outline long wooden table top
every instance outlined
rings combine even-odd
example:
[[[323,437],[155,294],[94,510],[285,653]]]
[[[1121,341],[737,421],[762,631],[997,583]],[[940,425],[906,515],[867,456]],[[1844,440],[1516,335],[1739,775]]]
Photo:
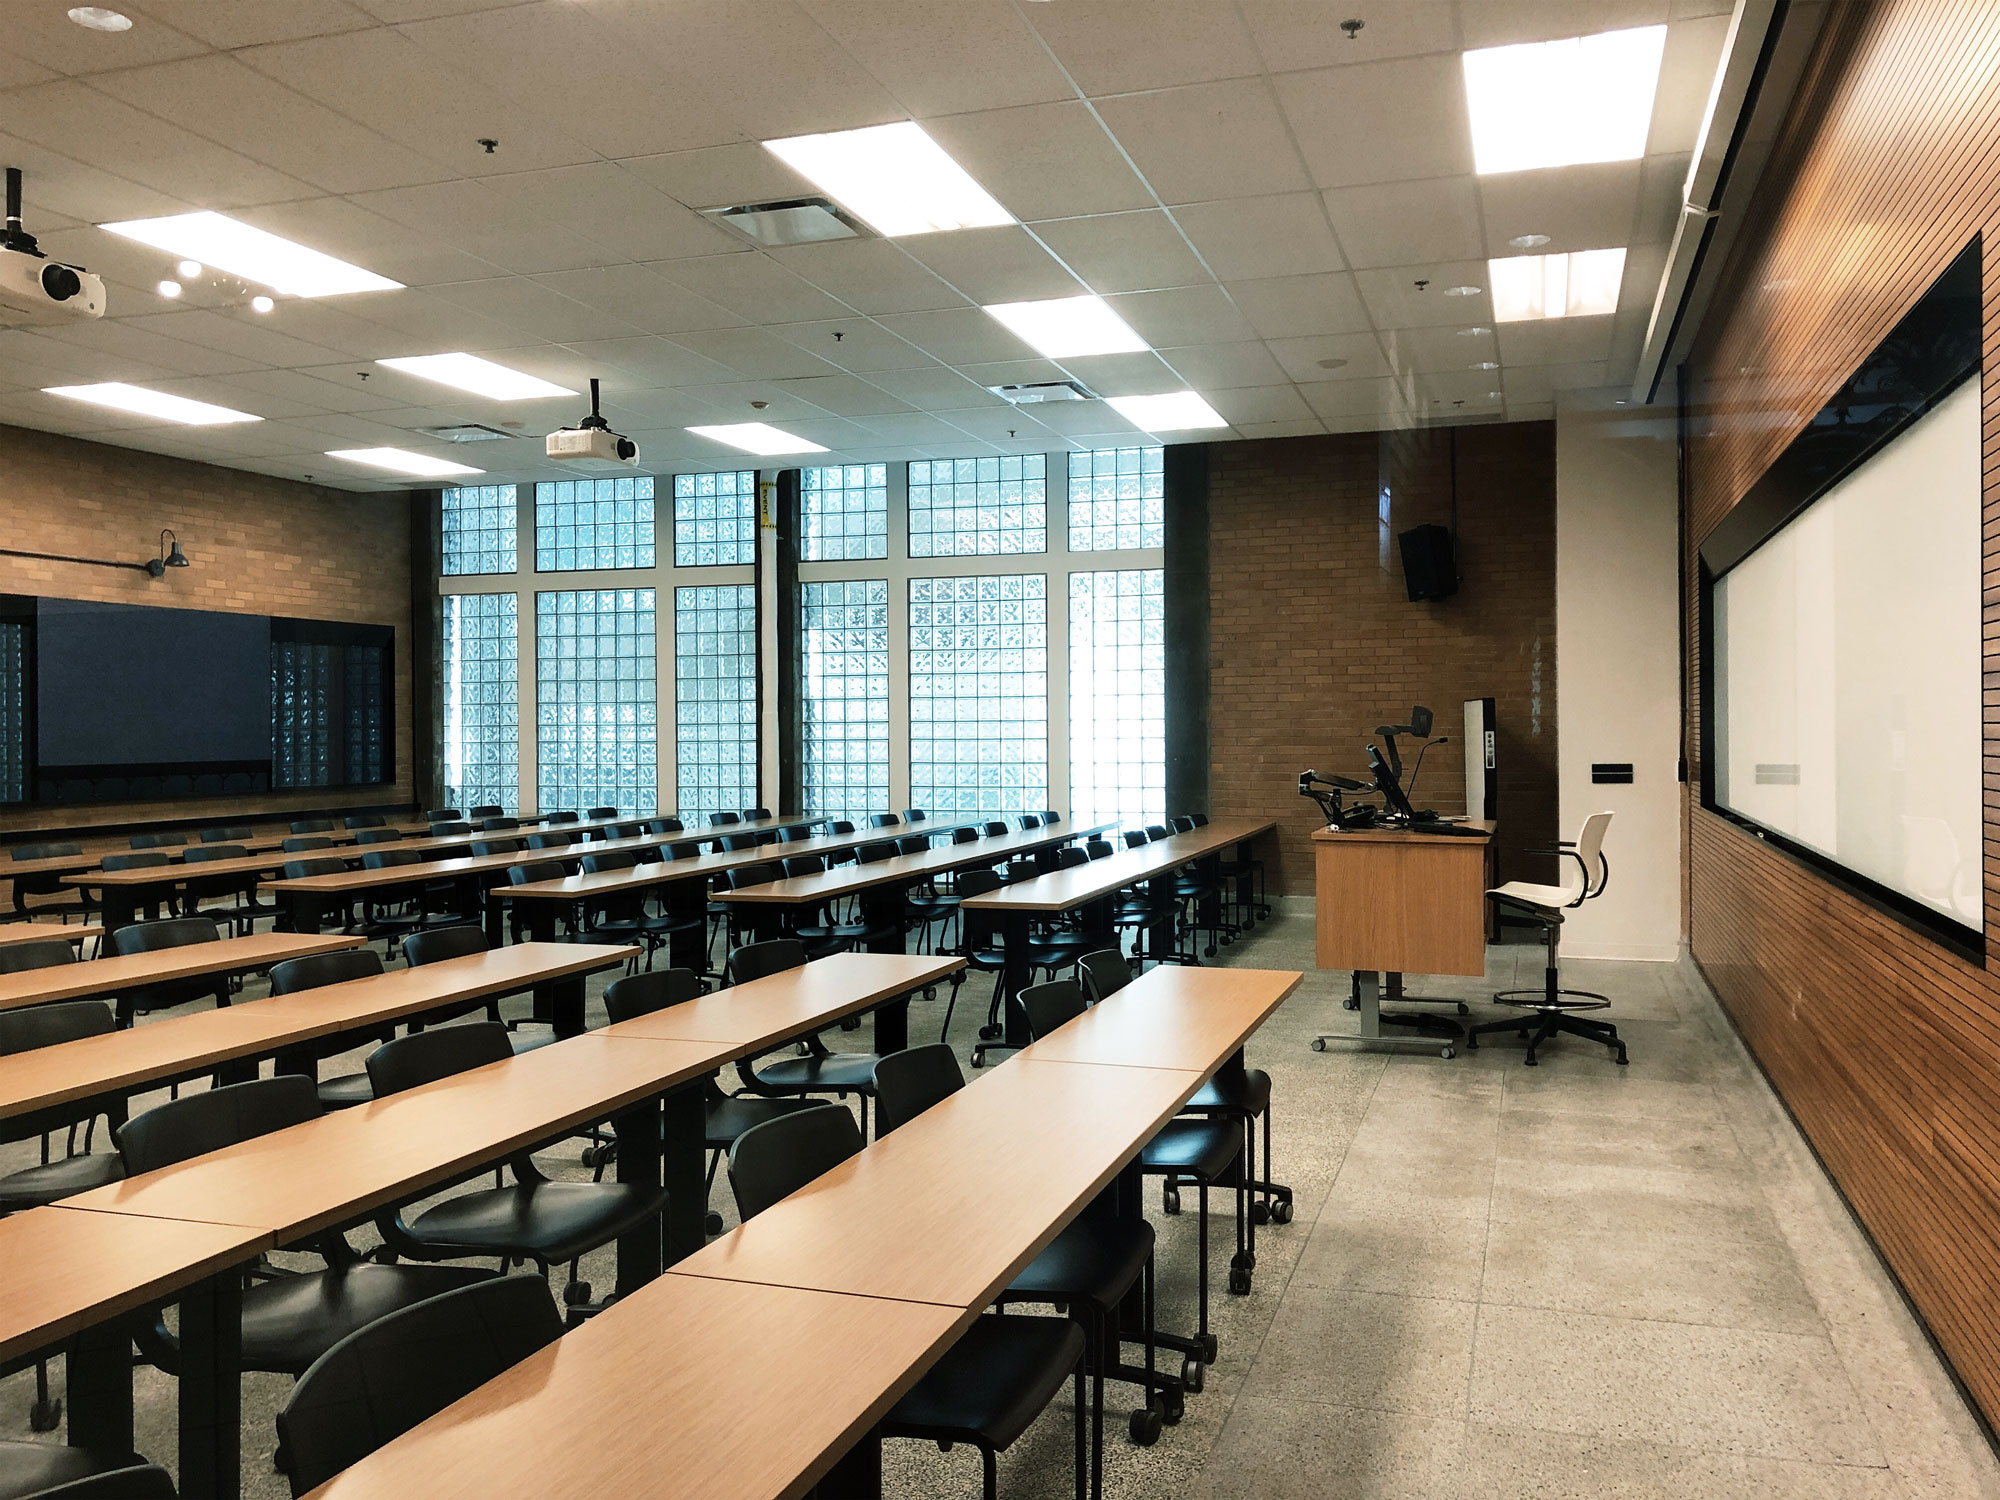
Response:
[[[101,937],[104,929],[100,924],[88,923],[65,924],[45,921],[28,921],[0,924],[0,947],[54,939],[78,943],[92,938]]]
[[[629,946],[531,942],[285,995],[243,1002],[0,1058],[0,1120],[81,1100],[121,1095],[248,1057],[262,1057],[317,1038],[410,1018],[447,1005],[510,993],[580,973],[599,972],[623,963],[639,950]]]
[[[1105,1001],[1020,1052],[1019,1057],[1076,1063],[1202,1070],[1235,1053],[1304,979],[1299,971],[1158,965]]]
[[[1079,828],[1064,825],[945,845],[912,855],[901,855],[863,865],[845,866],[814,875],[787,878],[737,890],[717,893],[717,900],[796,905],[816,905],[878,885],[922,879],[963,868],[993,864],[1114,828],[1115,822]]]
[[[938,983],[965,966],[962,958],[896,954],[840,953],[801,967],[726,988],[645,1016],[609,1025],[592,1034],[612,1038],[653,1038],[720,1044],[745,1057],[863,1011],[913,989]]]
[[[491,1500],[500,1496],[673,1496],[677,1500],[788,1500],[807,1491],[957,1337],[973,1315],[954,1308],[668,1275],[640,1289],[311,1492],[313,1500]]]
[[[1122,851],[1079,867],[1047,874],[965,900],[966,909],[1038,913],[1063,912],[1169,872],[1192,861],[1254,837],[1275,827],[1273,821],[1248,819],[1216,819],[1206,826]]]
[[[1417,843],[1462,844],[1477,848],[1483,847],[1484,840],[1476,840],[1467,836],[1418,832],[1404,828],[1335,829],[1322,827],[1310,836],[1317,843],[1348,845]],[[1477,832],[1490,838],[1497,829],[1497,822],[1491,820],[1457,819],[1457,825]]]
[[[364,945],[362,937],[345,935],[306,935],[272,931],[138,954],[109,957],[0,975],[0,1011],[68,999],[110,996],[172,981],[263,969],[291,958]]]
[[[0,1262],[10,1273],[0,1277],[0,1362],[46,1348],[95,1324],[167,1298],[219,1269],[245,1261],[273,1243],[262,1230],[215,1224],[167,1222],[84,1211],[61,1205],[33,1209],[0,1219]]]

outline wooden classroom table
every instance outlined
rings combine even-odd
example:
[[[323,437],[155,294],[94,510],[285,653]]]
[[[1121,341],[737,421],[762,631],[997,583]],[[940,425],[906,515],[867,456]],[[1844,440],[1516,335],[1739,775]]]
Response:
[[[1361,1017],[1358,1033],[1325,1033],[1312,1042],[1322,1052],[1330,1042],[1354,1043],[1369,1051],[1409,1048],[1440,1050],[1439,1034],[1457,1042],[1464,1030],[1454,1018],[1417,1012],[1384,1012],[1382,976],[1386,975],[1389,1002],[1401,1000],[1404,973],[1479,976],[1485,972],[1488,931],[1485,892],[1493,883],[1493,821],[1464,822],[1483,837],[1424,834],[1403,829],[1321,830],[1312,834],[1316,879],[1315,961],[1320,968],[1354,970]],[[1411,1027],[1433,1036],[1384,1034],[1383,1024]],[[1446,1043],[1442,1055],[1452,1057],[1454,1048]]]
[[[266,932],[179,947],[0,975],[0,1010],[80,998],[106,997],[177,980],[234,974],[264,969],[291,958],[363,945],[362,938],[343,935],[313,936],[280,932]]]
[[[808,1492],[952,1343],[976,1315],[951,1307],[667,1275],[524,1360],[311,1492],[311,1500],[487,1500],[503,1496],[673,1497],[677,1500],[787,1500]]]
[[[64,924],[57,922],[28,921],[0,924],[0,947],[12,946],[24,943],[55,939],[77,943],[103,936],[104,929],[101,924],[89,923]]]
[[[314,1071],[312,1052],[296,1056],[307,1042],[403,1021],[445,1007],[531,989],[574,988],[574,997],[548,1004],[566,1035],[582,1031],[582,977],[618,966],[639,952],[631,946],[527,943],[280,996],[239,1003],[0,1058],[0,1120],[30,1117],[82,1101],[121,1097],[212,1072],[254,1075],[256,1059],[277,1056],[279,1071]]]
[[[124,1318],[166,1300],[179,1300],[183,1367],[178,1380],[180,1493],[185,1497],[234,1496],[239,1488],[239,1424],[240,1277],[243,1266],[273,1244],[267,1231],[239,1226],[136,1218],[58,1206],[31,1209],[0,1220],[0,1321],[0,1367],[66,1345],[67,1440],[73,1445],[130,1452],[134,1442],[131,1340]]]
[[[1016,994],[1032,978],[1026,956],[1030,924],[1035,920],[1083,908],[1087,927],[1110,947],[1115,942],[1110,903],[1119,891],[1143,883],[1156,883],[1156,904],[1168,923],[1177,907],[1170,883],[1185,864],[1218,864],[1222,851],[1232,845],[1244,846],[1276,825],[1268,820],[1221,818],[1199,828],[1114,853],[1083,866],[1047,874],[964,900],[962,910],[988,913],[999,922],[1007,964],[1001,978],[1002,996]],[[1173,934],[1147,927],[1144,938],[1146,956],[1161,958],[1173,947]],[[1025,1042],[1011,1007],[1003,1006],[1008,1028],[1007,1045],[1017,1047]],[[1220,876],[1212,871],[1214,888],[1220,893]]]
[[[1215,1071],[1219,1060],[1236,1058],[1247,1040],[1304,979],[1297,971],[1158,965],[1053,1033],[1023,1049],[1018,1058],[1093,1064]]]

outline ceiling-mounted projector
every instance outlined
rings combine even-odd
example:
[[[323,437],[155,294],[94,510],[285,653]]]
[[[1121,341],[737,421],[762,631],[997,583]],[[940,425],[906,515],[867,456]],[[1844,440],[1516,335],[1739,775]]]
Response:
[[[106,303],[103,279],[83,269],[48,259],[22,225],[22,174],[18,168],[6,168],[6,223],[0,230],[0,308],[5,314],[0,320],[9,323],[64,321],[76,317],[102,318]]]
[[[545,454],[548,459],[568,463],[585,472],[607,472],[637,467],[639,459],[638,445],[630,439],[612,432],[599,410],[599,381],[595,378],[590,380],[591,412],[574,428],[565,428],[546,435]]]

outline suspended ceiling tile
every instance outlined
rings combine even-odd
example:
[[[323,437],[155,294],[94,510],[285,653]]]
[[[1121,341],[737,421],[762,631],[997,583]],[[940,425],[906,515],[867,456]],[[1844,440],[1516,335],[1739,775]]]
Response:
[[[778,263],[863,315],[940,310],[965,306],[965,298],[892,242],[874,238],[789,247],[769,252]]]
[[[1331,425],[1335,418],[1374,417],[1409,408],[1408,386],[1387,378],[1303,383],[1297,388],[1316,414]]]
[[[1638,212],[1635,219],[1632,243],[1669,243],[1684,206],[1683,191],[1691,160],[1687,154],[1648,157],[1643,164]]]
[[[1094,96],[1246,76],[1259,72],[1259,60],[1234,6],[1219,4],[1181,4],[1163,7],[1136,0],[1064,0],[1057,4],[1037,5],[1024,13],[1084,93]]]
[[[1503,369],[1525,366],[1604,361],[1609,357],[1614,327],[1610,316],[1547,319],[1503,324],[1496,329]]]
[[[125,8],[131,13],[161,22],[213,48],[232,49],[358,30],[377,25],[377,18],[346,0],[147,0]]]
[[[1251,341],[1158,349],[1159,356],[1193,389],[1204,391],[1273,384],[1285,378],[1285,373],[1263,343]]]
[[[1374,333],[1345,334],[1269,340],[1268,351],[1287,378],[1300,382],[1381,377],[1391,372],[1380,341]],[[1323,361],[1341,361],[1338,365],[1328,369]]]
[[[688,332],[674,336],[673,342],[746,375],[764,380],[836,373],[834,367],[808,351],[761,328],[746,328]]]
[[[1528,42],[1539,42],[1665,22],[1669,14],[1668,0],[1514,0],[1506,5],[1460,4],[1461,44],[1467,50]]]
[[[1237,436],[1247,439],[1279,439],[1323,435],[1329,429],[1318,419],[1309,416],[1305,418],[1258,423],[1232,423]]]
[[[779,389],[837,416],[870,419],[884,414],[912,412],[911,404],[857,376],[843,373],[838,375],[811,377],[780,382]]]
[[[530,215],[583,237],[618,258],[657,261],[727,252],[741,247],[736,238],[619,165],[603,162],[485,178],[484,187],[507,203],[510,212]]]
[[[435,234],[397,222],[346,198],[317,197],[247,209],[233,215],[245,222],[322,251],[413,288],[440,283],[482,279],[503,273],[503,265],[442,241]]]
[[[24,225],[32,234],[65,220],[84,224],[163,215],[184,211],[194,206],[187,200],[142,184],[125,175],[88,166],[72,156],[28,142],[15,135],[0,133],[0,149],[6,163],[20,167],[24,174]]]
[[[1183,389],[1182,382],[1172,369],[1153,352],[1130,353],[1070,358],[1060,361],[1063,368],[1100,396],[1153,395]]]
[[[1278,97],[1316,184],[1326,189],[1378,182],[1466,175],[1474,169],[1461,65],[1456,55],[1433,55],[1280,75],[1274,79]]]
[[[352,195],[349,202],[519,275],[603,264],[606,251],[563,226],[525,213],[503,193],[490,191],[481,181],[462,179],[415,187]]]
[[[1157,207],[1157,201],[1087,106],[1077,101],[927,118],[924,129],[1005,208],[1024,221]]]
[[[1241,427],[1244,423],[1309,422],[1318,427],[1313,413],[1293,385],[1283,385],[1235,389],[1213,392],[1208,397],[1211,405],[1234,426]]]
[[[1213,280],[1172,220],[1163,212],[1150,210],[1037,222],[1030,228],[1098,294],[1193,286]]]
[[[870,382],[923,411],[953,412],[984,407],[1005,406],[1005,402],[956,370],[940,366],[921,369],[879,372],[870,376]]]
[[[621,162],[620,166],[688,207],[697,209],[789,200],[818,195],[818,189],[757,142],[740,143],[633,158]]]
[[[1152,347],[1239,342],[1256,337],[1256,329],[1221,286],[1211,285],[1114,295],[1104,300]]]
[[[1229,283],[1226,290],[1260,337],[1269,338],[1360,332],[1370,327],[1369,318],[1356,289],[1354,276],[1345,272]]]
[[[1035,419],[1051,431],[1069,438],[1109,437],[1129,441],[1139,434],[1139,430],[1104,402],[1081,402],[1044,404],[1036,409]],[[953,421],[977,432],[986,426],[1006,426],[987,415],[974,424],[954,416]],[[1115,554],[1111,554],[1107,562],[1115,566]]]
[[[1453,0],[1397,0],[1394,5],[1371,6],[1362,14],[1363,28],[1351,37],[1339,27],[1352,14],[1317,0],[1244,0],[1243,15],[1267,69],[1272,73],[1377,62],[1392,58],[1457,50],[1457,24]]]
[[[262,366],[301,367],[324,364],[342,357],[341,353],[291,335],[284,302],[272,313],[262,317],[246,310],[239,313],[194,309],[141,316],[130,320],[138,326],[236,356]]]
[[[1075,97],[1073,88],[1038,37],[1022,21],[1008,0],[956,0],[940,5],[911,5],[901,0],[804,0],[804,9],[913,115],[922,116],[1031,104]]]
[[[1486,254],[1496,257],[1627,246],[1631,243],[1640,200],[1642,165],[1640,161],[1593,164],[1482,176],[1477,179],[1486,232]],[[1524,251],[1509,245],[1511,238],[1529,234],[1548,234],[1551,243]]]
[[[624,384],[639,388],[694,386],[731,381],[739,376],[728,364],[659,336],[595,341],[568,341],[564,346],[573,362],[571,377],[545,376],[575,388],[577,380],[598,376],[608,385]]]
[[[743,325],[749,320],[675,283],[667,273],[670,265],[650,266],[620,264],[540,274],[532,279],[566,297],[621,320],[645,332],[660,334]]]
[[[1377,326],[1384,329],[1437,326],[1491,325],[1493,321],[1486,263],[1481,260],[1377,268],[1355,272],[1355,282]],[[1479,289],[1473,296],[1451,296],[1450,288],[1469,285]]]
[[[376,324],[383,332],[373,352],[375,358],[462,351],[483,352],[519,344],[524,332],[504,320],[445,295],[442,288],[433,287],[367,295],[353,303],[353,313]]]
[[[840,319],[773,326],[769,331],[843,369],[864,375],[876,371],[920,368],[936,364],[933,358],[868,318],[855,315]]]
[[[849,308],[762,252],[741,248],[727,253],[661,263],[655,268],[661,276],[740,317],[761,324],[811,321],[837,318],[849,312]]]
[[[620,338],[641,332],[625,319],[572,301],[553,289],[528,277],[503,277],[484,281],[449,284],[428,289],[433,299],[449,303],[535,338],[552,342]]]
[[[1022,358],[1033,352],[1020,339],[979,308],[969,308],[886,315],[877,320],[886,327],[947,364],[957,364]]]
[[[966,435],[962,429],[943,418],[920,412],[878,415],[869,418],[868,425],[883,441],[936,450],[949,449],[956,440],[962,440]],[[1018,430],[1047,431],[1024,420]]]
[[[66,5],[52,4],[10,5],[7,9],[6,52],[16,53],[47,70],[65,76],[92,74],[134,67],[196,55],[207,49],[203,42],[153,18],[122,32],[103,32],[85,28],[67,19]]]
[[[1318,193],[1304,192],[1188,205],[1175,208],[1172,213],[1219,279],[1230,281],[1311,274],[1345,269],[1345,264]]]
[[[1268,86],[1260,77],[1240,79],[1101,100],[1096,105],[1106,124],[1163,202],[1175,204],[1303,190],[1311,186]]]
[[[1437,259],[1472,259],[1486,254],[1477,181],[1470,175],[1366,185],[1328,190],[1324,196],[1332,224],[1350,264],[1358,268],[1402,265]]]
[[[898,241],[903,249],[968,298],[984,306],[996,303],[1077,296],[1088,290],[1024,229],[1018,226],[994,226],[953,232],[914,236]]]
[[[1425,374],[1471,371],[1479,363],[1489,361],[1498,362],[1499,354],[1493,334],[1467,336],[1456,327],[1448,325],[1394,329],[1383,332],[1381,339],[1392,372]]]

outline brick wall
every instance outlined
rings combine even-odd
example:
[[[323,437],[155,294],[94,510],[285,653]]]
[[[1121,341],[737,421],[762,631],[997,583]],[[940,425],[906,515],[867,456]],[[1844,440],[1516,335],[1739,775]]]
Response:
[[[0,837],[13,841],[29,830],[186,819],[239,819],[301,807],[406,802],[410,799],[411,719],[409,500],[403,492],[357,494],[24,429],[0,426],[0,546],[137,562],[156,556],[160,529],[174,528],[192,565],[157,581],[142,573],[0,557],[0,593],[394,625],[397,786],[360,792],[320,791],[251,798],[0,809]]]
[[[1449,740],[1424,760],[1417,801],[1441,811],[1463,811],[1462,701],[1473,696],[1496,698],[1500,867],[1508,877],[1550,878],[1553,869],[1521,851],[1549,847],[1556,836],[1554,428],[1549,422],[1457,428],[1460,591],[1442,603],[1409,603],[1394,534],[1414,525],[1449,521],[1452,438],[1437,430],[1224,443],[1210,446],[1211,813],[1275,818],[1281,835],[1264,854],[1271,891],[1309,896],[1313,890],[1309,834],[1318,824],[1317,808],[1295,792],[1303,769],[1365,776],[1364,742],[1377,724],[1404,721],[1412,703],[1430,706]],[[1379,517],[1379,492],[1386,483],[1391,498],[1387,525]]]

